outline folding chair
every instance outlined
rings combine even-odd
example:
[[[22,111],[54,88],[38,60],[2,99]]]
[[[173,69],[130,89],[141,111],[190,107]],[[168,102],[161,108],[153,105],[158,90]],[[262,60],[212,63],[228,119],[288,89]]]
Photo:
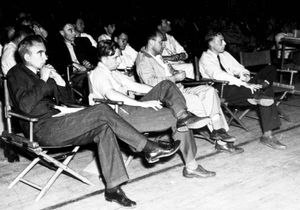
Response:
[[[2,131],[1,140],[8,144],[13,146],[28,154],[34,158],[31,162],[13,181],[8,187],[9,189],[11,188],[20,181],[26,184],[35,189],[40,190],[40,192],[34,201],[39,201],[46,193],[54,183],[61,173],[64,172],[81,181],[86,184],[93,185],[89,180],[73,170],[68,165],[74,156],[79,150],[81,146],[74,146],[70,145],[66,146],[53,146],[49,147],[45,146],[40,146],[39,143],[34,140],[33,135],[33,125],[40,119],[36,118],[31,118],[23,115],[14,111],[10,103],[9,93],[6,80],[4,77],[5,104],[5,116],[7,123],[7,130]],[[32,170],[39,163],[49,169],[55,169],[55,172],[48,180],[43,186],[39,186],[39,185],[25,178],[25,175]],[[29,137],[27,138],[23,135],[19,133],[14,132],[13,126],[10,119],[14,117],[18,119],[23,120],[29,123]],[[60,149],[64,149],[64,151],[69,150],[66,152],[57,154],[57,153],[46,154],[51,151],[57,151]]]
[[[236,114],[236,112],[231,111],[231,110],[228,105],[228,103],[223,96],[223,90],[225,85],[228,85],[229,82],[228,81],[220,80],[208,79],[202,78],[200,73],[199,66],[199,59],[196,55],[194,58],[195,79],[195,81],[183,81],[182,84],[186,87],[201,85],[205,84],[210,85],[217,84],[221,84],[221,92],[220,90],[219,95],[221,102],[221,106],[225,114],[229,115],[228,123],[229,125],[232,124],[236,126],[240,127],[248,131],[248,130],[244,123],[239,118]]]
[[[280,116],[287,120],[288,121],[290,121],[289,117],[286,115],[284,113],[279,107],[281,101],[285,98],[288,93],[294,93],[294,91],[295,87],[293,82],[294,76],[297,72],[297,71],[289,69],[277,69],[278,74],[279,72],[280,77],[279,82],[273,82],[273,88],[275,93],[281,93],[281,96],[277,100],[276,104],[279,110],[280,114]],[[263,51],[245,52],[240,52],[240,63],[246,67],[246,68],[250,68],[265,65],[271,65],[272,60],[271,57],[271,51],[269,50],[261,50]],[[284,83],[283,78],[283,74],[287,74],[289,78],[288,83]],[[239,117],[241,119],[245,116],[246,116],[250,109],[246,109]],[[250,73],[255,74],[255,71]]]

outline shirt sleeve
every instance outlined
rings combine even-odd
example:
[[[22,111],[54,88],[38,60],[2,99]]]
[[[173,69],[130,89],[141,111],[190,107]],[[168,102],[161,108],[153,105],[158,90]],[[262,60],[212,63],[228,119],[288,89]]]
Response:
[[[150,60],[143,59],[136,63],[137,72],[142,82],[148,85],[153,86],[157,85],[160,82],[164,80],[169,80],[175,83],[175,78],[171,76],[162,76],[158,77],[155,73],[154,67],[151,65]]]
[[[237,78],[233,75],[226,72],[222,70],[217,59],[215,59],[211,56],[210,56],[205,52],[204,52],[201,57],[199,61],[199,64],[200,72],[204,78],[207,78],[219,80],[223,80],[228,81],[230,85],[235,85],[240,86],[243,82],[239,79]]]
[[[107,76],[101,72],[96,70],[93,70],[89,76],[92,87],[92,93],[97,97],[105,98],[107,92],[114,88],[111,82]]]

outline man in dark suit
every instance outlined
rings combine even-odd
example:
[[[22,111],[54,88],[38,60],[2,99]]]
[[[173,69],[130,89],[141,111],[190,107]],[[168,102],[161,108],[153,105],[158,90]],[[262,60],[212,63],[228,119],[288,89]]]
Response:
[[[122,190],[120,185],[129,179],[117,141],[117,137],[131,147],[137,152],[143,152],[148,162],[152,163],[157,161],[162,157],[166,157],[175,153],[179,149],[180,141],[175,141],[174,144],[164,145],[150,141],[124,120],[117,114],[107,104],[101,104],[84,108],[72,108],[59,106],[60,103],[68,103],[73,102],[70,96],[70,90],[63,79],[50,64],[46,64],[47,59],[46,52],[46,48],[42,37],[35,34],[24,39],[19,45],[18,52],[23,62],[14,66],[7,75],[9,91],[12,102],[15,109],[28,116],[40,118],[38,122],[34,124],[33,133],[35,139],[41,145],[49,146],[70,145],[83,145],[95,142],[97,145],[98,155],[103,177],[106,185],[105,194],[105,200],[116,202],[123,206],[132,207],[137,204],[128,198]],[[27,124],[21,123],[25,136],[28,136],[27,130]]]
[[[75,89],[79,91],[82,95],[83,104],[87,104],[88,91],[87,72],[92,69],[97,64],[96,49],[92,45],[88,38],[84,37],[76,37],[76,34],[72,19],[64,18],[59,24],[58,31],[59,29],[59,34],[49,37],[47,46],[49,50],[48,53],[49,57],[49,61],[54,67],[63,77],[64,79],[69,81]],[[69,72],[66,70],[69,69]]]

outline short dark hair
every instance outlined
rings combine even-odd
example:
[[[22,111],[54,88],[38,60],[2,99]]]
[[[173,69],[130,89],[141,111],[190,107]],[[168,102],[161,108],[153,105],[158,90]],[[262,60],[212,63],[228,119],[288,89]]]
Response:
[[[118,50],[119,48],[119,46],[112,40],[103,40],[98,43],[97,50],[98,60],[101,60],[102,57],[111,56],[115,54],[117,48]]]
[[[29,48],[33,46],[35,42],[36,43],[44,43],[44,39],[39,35],[32,35],[25,37],[20,43],[18,47],[18,53],[23,62],[24,62],[24,55],[29,52]]]
[[[205,36],[205,41],[207,44],[215,38],[216,36],[221,35],[223,36],[222,32],[214,30],[209,30]]]

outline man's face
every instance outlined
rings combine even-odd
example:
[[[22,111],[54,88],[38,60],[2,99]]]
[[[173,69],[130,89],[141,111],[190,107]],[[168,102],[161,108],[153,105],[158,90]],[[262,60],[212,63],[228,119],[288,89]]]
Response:
[[[76,34],[74,27],[74,25],[72,24],[66,24],[62,30],[60,32],[62,36],[63,36],[66,41],[70,42],[74,42]]]
[[[156,37],[152,39],[152,49],[156,56],[157,55],[158,55],[162,53],[164,46],[163,38],[161,34],[157,34],[157,36]]]
[[[128,36],[124,33],[123,33],[118,37],[117,42],[121,50],[124,50],[128,42]]]
[[[81,19],[77,19],[75,27],[77,28],[75,29],[81,33],[84,32],[85,25],[83,20]]]
[[[35,42],[34,45],[29,48],[29,52],[25,54],[26,64],[27,65],[32,67],[36,69],[41,69],[45,64],[47,60],[46,51],[45,45],[43,43]]]
[[[166,19],[162,19],[161,26],[161,30],[166,33],[169,33],[167,32],[171,31],[171,22],[170,21]]]
[[[105,62],[104,63],[107,68],[111,70],[116,70],[119,65],[120,65],[121,61],[120,57],[121,53],[119,49],[116,49],[116,51],[114,55],[110,56],[108,56],[105,58]]]
[[[224,39],[223,35],[219,34],[220,35],[215,36],[213,40],[210,43],[211,49],[216,52],[219,53],[220,53],[224,52],[226,44],[225,40]]]
[[[112,34],[114,33],[112,32],[114,32],[116,28],[115,24],[110,24],[106,27],[105,27],[107,31],[107,33]]]

